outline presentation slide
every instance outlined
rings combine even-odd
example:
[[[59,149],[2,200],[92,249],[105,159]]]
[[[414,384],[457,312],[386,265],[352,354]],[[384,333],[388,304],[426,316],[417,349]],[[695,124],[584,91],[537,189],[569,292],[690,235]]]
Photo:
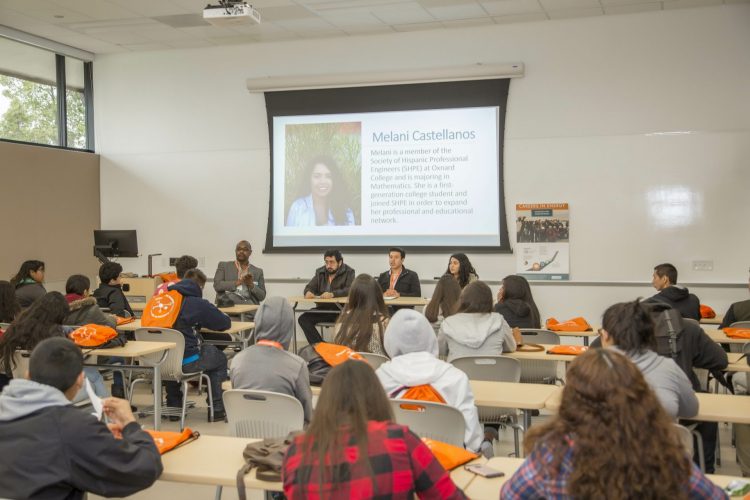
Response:
[[[272,218],[274,247],[386,247],[390,245],[430,247],[497,247],[501,245],[500,229],[501,203],[499,171],[499,107],[490,106],[441,109],[273,117],[273,181]]]

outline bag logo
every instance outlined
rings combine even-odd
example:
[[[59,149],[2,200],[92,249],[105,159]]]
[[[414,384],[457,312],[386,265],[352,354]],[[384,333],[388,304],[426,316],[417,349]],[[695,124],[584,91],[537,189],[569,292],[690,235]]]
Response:
[[[166,317],[175,306],[174,299],[170,295],[166,294],[162,294],[154,297],[154,304],[150,307],[151,315],[155,318],[162,318]]]

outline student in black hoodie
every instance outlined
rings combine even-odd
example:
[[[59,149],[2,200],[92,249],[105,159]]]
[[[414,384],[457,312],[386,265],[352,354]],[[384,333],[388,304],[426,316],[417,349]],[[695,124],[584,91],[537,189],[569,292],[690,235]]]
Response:
[[[667,303],[673,308],[679,311],[683,318],[693,319],[697,321],[701,320],[700,309],[700,302],[697,296],[690,293],[686,287],[678,286],[677,281],[678,274],[676,268],[672,264],[666,263],[655,266],[652,281],[652,285],[659,292],[644,302],[653,302],[655,301]]]
[[[509,275],[504,278],[497,297],[499,302],[494,306],[494,311],[502,315],[511,327],[526,328],[533,328],[537,329],[541,328],[541,323],[539,311],[533,299],[530,287],[528,282],[524,277],[515,275]]]

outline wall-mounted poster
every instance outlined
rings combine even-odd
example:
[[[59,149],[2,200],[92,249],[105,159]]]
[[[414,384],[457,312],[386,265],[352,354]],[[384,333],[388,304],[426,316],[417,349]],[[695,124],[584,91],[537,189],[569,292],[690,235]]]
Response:
[[[569,280],[569,207],[567,203],[543,203],[541,204],[516,204],[516,245],[515,249],[517,265],[517,274],[521,275],[530,280]]]

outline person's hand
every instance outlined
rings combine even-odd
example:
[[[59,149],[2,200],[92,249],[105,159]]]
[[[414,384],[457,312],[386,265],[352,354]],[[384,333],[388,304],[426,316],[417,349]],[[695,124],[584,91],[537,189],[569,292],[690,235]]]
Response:
[[[384,292],[384,296],[397,298],[401,295],[394,289],[388,289]]]
[[[103,410],[111,424],[119,425],[120,430],[132,422],[135,422],[135,418],[132,412],[130,404],[128,400],[112,397],[103,400]]]
[[[107,426],[108,428],[116,439],[122,439],[122,431],[123,427],[119,424],[112,423],[108,423]]]
[[[305,298],[310,299],[315,297],[315,295],[311,292],[309,291],[305,293]]]
[[[334,294],[331,292],[325,292],[321,294],[320,297],[326,299],[334,298]]]
[[[236,287],[240,286],[243,282],[241,279],[239,279],[235,281],[235,285]]]
[[[523,344],[523,340],[520,328],[516,327],[515,327],[513,328],[512,329],[512,333],[517,345],[521,345]]]
[[[250,272],[248,274],[244,276],[243,281],[244,285],[245,285],[249,288],[247,289],[251,289],[254,287],[253,276]]]

